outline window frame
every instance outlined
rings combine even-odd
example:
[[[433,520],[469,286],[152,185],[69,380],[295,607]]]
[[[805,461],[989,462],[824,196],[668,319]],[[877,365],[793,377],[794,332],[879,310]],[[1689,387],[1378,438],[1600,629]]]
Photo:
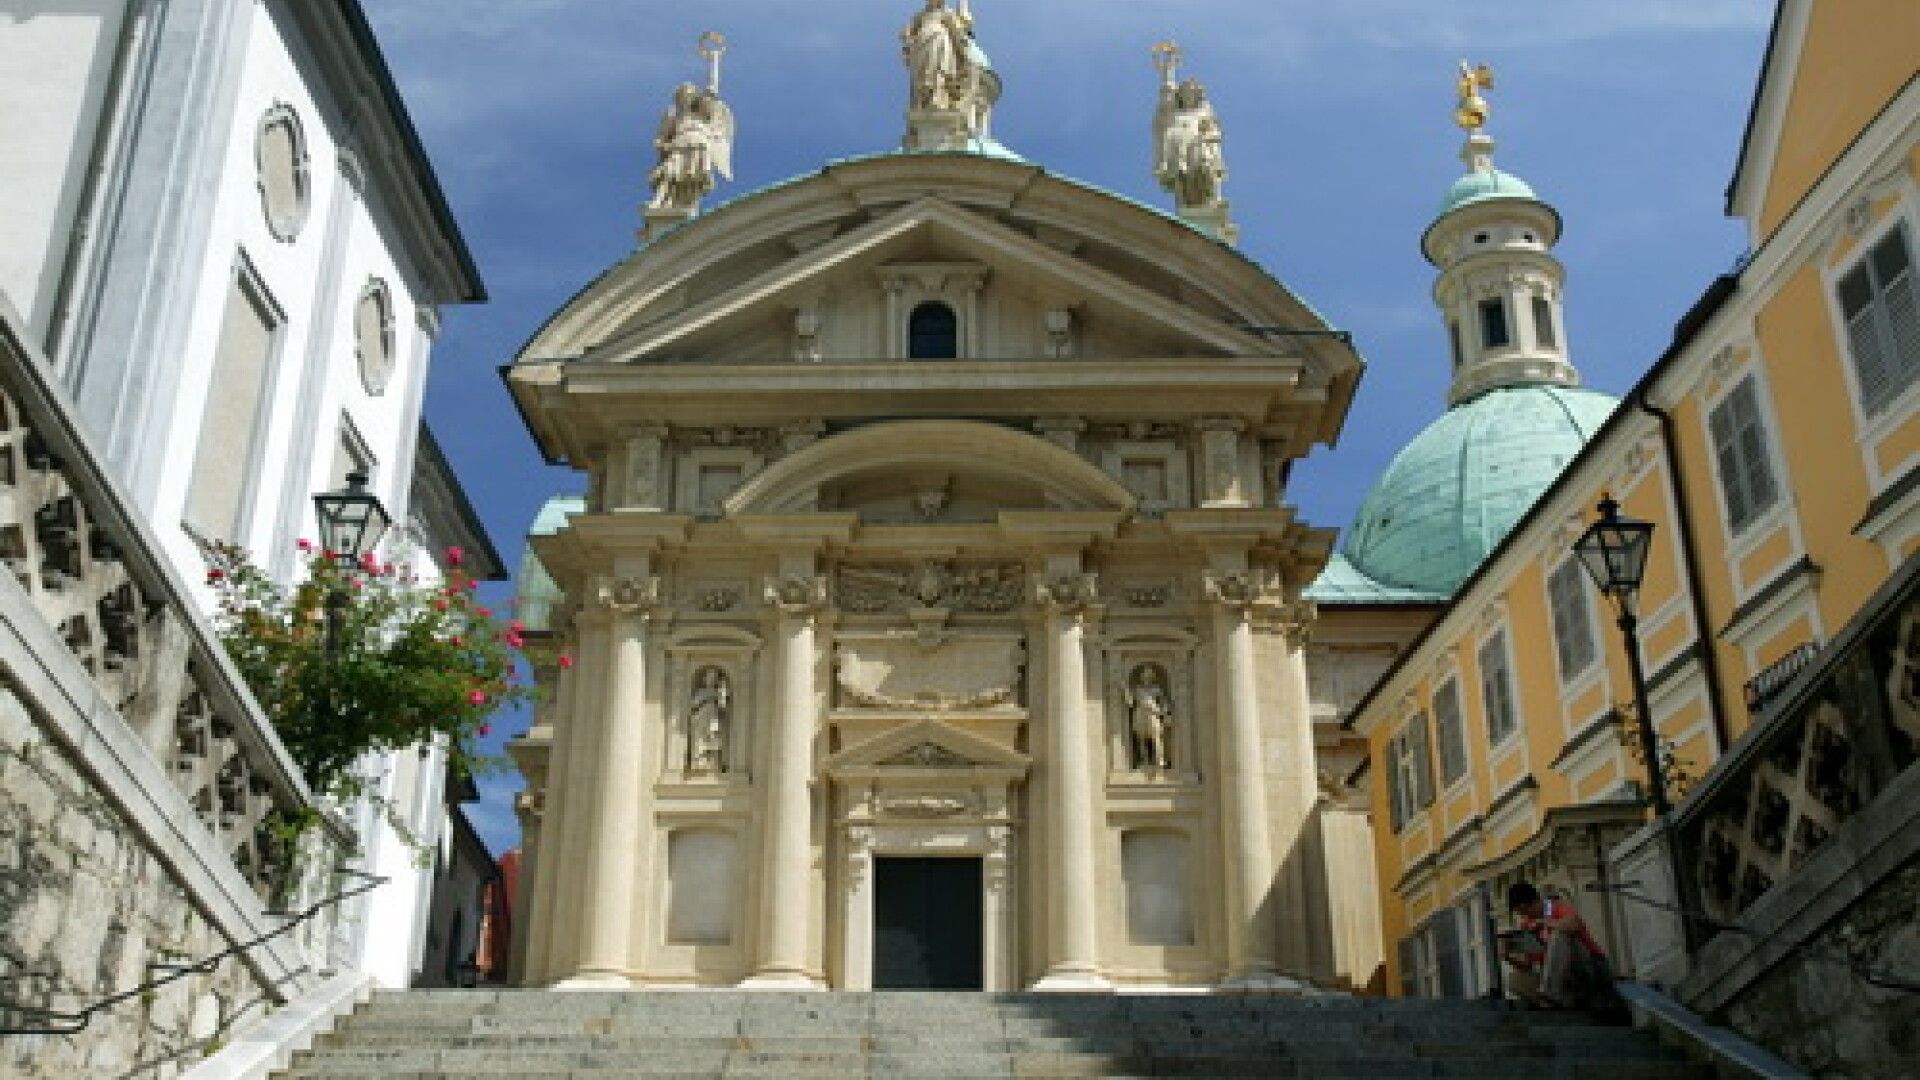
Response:
[[[1548,571],[1546,584],[1550,626],[1554,641],[1554,655],[1562,684],[1570,684],[1593,671],[1601,657],[1601,637],[1595,622],[1595,608],[1591,593],[1591,578],[1577,558],[1566,558]],[[1585,659],[1576,664],[1570,662],[1566,630],[1576,625],[1584,637]],[[1577,598],[1577,611],[1567,610],[1564,603],[1568,598],[1564,594],[1568,586],[1568,582]]]
[[[1478,330],[1483,350],[1489,352],[1498,349],[1509,349],[1515,346],[1513,319],[1506,296],[1497,296],[1478,300],[1476,307],[1478,314]],[[1490,331],[1496,327],[1490,318],[1496,314],[1499,320],[1497,326],[1501,333],[1502,340],[1496,341]]]
[[[1471,773],[1469,752],[1466,735],[1465,712],[1457,676],[1449,676],[1439,686],[1432,697],[1431,712],[1433,716],[1436,747],[1440,768],[1440,782],[1443,789],[1450,789]],[[1452,701],[1452,725],[1448,725],[1442,701]],[[1457,763],[1457,771],[1451,769],[1450,765]]]
[[[1705,411],[1706,434],[1724,521],[1730,538],[1745,534],[1782,504],[1784,491],[1777,465],[1778,457],[1772,446],[1774,425],[1755,370],[1747,370],[1728,380],[1728,386]],[[1764,475],[1766,491],[1755,484],[1756,468]]]
[[[1521,726],[1513,673],[1511,650],[1507,629],[1503,626],[1482,640],[1476,652],[1482,711],[1486,721],[1489,747],[1496,748],[1509,744]],[[1497,713],[1488,691],[1492,674],[1497,671],[1500,678],[1504,709]],[[1498,667],[1490,667],[1487,661],[1489,653],[1498,653]]]
[[[908,311],[906,319],[906,359],[912,361],[960,360],[962,334],[960,312],[950,303],[941,299],[926,299],[917,303]],[[918,329],[919,320],[923,313],[930,313],[935,311],[942,312],[948,322],[948,329],[942,332],[949,351],[924,354],[920,352],[920,340],[929,333]]]
[[[1886,307],[1889,296],[1896,293],[1880,280],[1875,255],[1898,239],[1906,259],[1905,284],[1916,343],[1920,343],[1920,265],[1916,265],[1914,225],[1905,214],[1890,214],[1884,227],[1862,236],[1849,262],[1829,273],[1827,294],[1835,319],[1838,346],[1847,358],[1846,370],[1853,389],[1853,402],[1865,424],[1877,424],[1900,412],[1894,406],[1920,385],[1920,349],[1904,370],[1896,363],[1902,355],[1896,330],[1887,323]],[[1855,345],[1854,320],[1849,314],[1843,290],[1848,280],[1864,273],[1870,288],[1870,297],[1860,313],[1873,317],[1879,346],[1888,349],[1888,389],[1876,391],[1870,386]]]

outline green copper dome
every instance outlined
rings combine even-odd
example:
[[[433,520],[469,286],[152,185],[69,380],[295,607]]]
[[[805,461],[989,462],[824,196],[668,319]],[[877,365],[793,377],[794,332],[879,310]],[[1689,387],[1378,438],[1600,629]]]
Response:
[[[1487,199],[1502,198],[1538,199],[1535,193],[1527,182],[1510,174],[1489,168],[1469,172],[1454,183],[1443,202],[1439,212],[1442,216],[1467,204]]]
[[[1379,601],[1404,591],[1450,598],[1613,412],[1618,400],[1604,393],[1563,387],[1529,386],[1493,390],[1451,408],[1402,450],[1366,498],[1339,551],[1346,559],[1328,601],[1362,602],[1359,585],[1368,580],[1383,587]]]
[[[518,583],[516,610],[521,622],[531,630],[542,631],[551,629],[552,609],[563,600],[562,592],[530,544],[523,554]],[[544,504],[529,530],[529,537],[555,536],[566,527],[570,516],[586,512],[586,500],[582,495],[554,496]]]

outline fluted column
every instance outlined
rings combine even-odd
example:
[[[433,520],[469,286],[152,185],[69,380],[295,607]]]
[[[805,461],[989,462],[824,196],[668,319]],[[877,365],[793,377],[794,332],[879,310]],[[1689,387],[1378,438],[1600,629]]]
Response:
[[[1213,606],[1222,731],[1217,741],[1225,838],[1227,980],[1230,985],[1263,985],[1276,981],[1274,918],[1266,907],[1275,867],[1266,796],[1253,623],[1256,607],[1279,602],[1279,582],[1259,572],[1210,573],[1205,581],[1207,595]]]
[[[1095,861],[1101,834],[1095,816],[1094,766],[1088,727],[1083,628],[1086,611],[1096,600],[1095,577],[1089,574],[1057,574],[1036,582],[1035,599],[1043,614],[1049,684],[1047,698],[1047,873],[1049,877],[1048,968],[1035,990],[1078,990],[1106,988],[1109,984],[1099,973],[1098,950],[1099,904]]]
[[[605,676],[596,724],[587,744],[593,752],[576,776],[588,799],[583,837],[585,844],[577,959],[559,987],[566,989],[625,988],[632,968],[632,913],[638,897],[637,873],[643,823],[634,799],[641,777],[645,691],[645,628],[651,611],[658,603],[661,582],[656,577],[608,578],[597,586],[595,599],[609,614]]]
[[[813,745],[817,723],[815,673],[817,658],[815,623],[826,603],[827,588],[825,578],[792,574],[768,580],[764,597],[775,610],[780,645],[778,695],[767,770],[764,836],[761,955],[754,972],[742,985],[758,988],[814,988],[819,985],[809,965],[810,935],[816,908],[810,887]]]

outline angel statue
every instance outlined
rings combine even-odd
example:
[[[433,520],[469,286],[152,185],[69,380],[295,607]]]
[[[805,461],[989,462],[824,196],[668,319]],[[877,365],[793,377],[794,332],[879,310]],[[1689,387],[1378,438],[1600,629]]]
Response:
[[[731,714],[731,694],[727,676],[718,667],[706,667],[699,673],[689,699],[688,723],[689,733],[689,772],[718,774],[726,771],[725,749]]]
[[[926,0],[924,10],[917,14],[901,35],[906,62],[911,74],[911,108],[917,110],[962,110],[970,107],[974,77],[969,50],[971,19],[965,11],[949,9],[945,0]]]
[[[1155,173],[1164,188],[1173,194],[1179,206],[1186,209],[1215,207],[1222,202],[1222,185],[1227,176],[1222,147],[1223,133],[1203,85],[1196,79],[1177,80],[1179,50],[1169,43],[1156,49],[1156,65],[1164,76],[1154,126],[1156,147]]]
[[[1154,664],[1143,664],[1135,670],[1126,691],[1133,761],[1136,768],[1164,771],[1171,767],[1170,747],[1174,715],[1174,704],[1161,668]]]
[[[1475,66],[1461,60],[1457,94],[1456,124],[1466,130],[1473,131],[1485,128],[1489,115],[1489,105],[1479,91],[1494,88],[1494,73],[1486,63]]]
[[[648,178],[654,192],[648,210],[695,210],[700,199],[715,187],[715,175],[731,180],[731,159],[735,130],[733,114],[713,89],[704,90],[689,83],[681,85],[675,92],[672,104],[664,115],[654,141],[659,158]]]

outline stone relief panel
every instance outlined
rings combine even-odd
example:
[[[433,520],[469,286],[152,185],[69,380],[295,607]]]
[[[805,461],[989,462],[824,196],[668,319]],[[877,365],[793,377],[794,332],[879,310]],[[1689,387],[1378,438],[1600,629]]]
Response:
[[[734,911],[739,875],[738,838],[732,831],[717,828],[695,827],[673,830],[668,840],[668,907],[666,925],[667,944],[683,945],[731,945],[734,934]]]
[[[695,579],[682,582],[677,594],[676,603],[683,612],[710,615],[719,615],[744,611],[751,594],[751,583],[745,579]]]
[[[1195,943],[1194,922],[1191,898],[1191,842],[1186,834],[1168,828],[1130,829],[1121,835],[1121,871],[1125,882],[1126,922],[1129,943],[1138,945],[1189,946]]]
[[[916,608],[943,608],[957,612],[998,614],[1014,611],[1023,601],[1025,570],[1015,562],[971,564],[934,560],[917,561],[842,566],[835,579],[838,604],[846,611],[865,614],[907,611]]]
[[[1026,654],[1021,639],[952,639],[930,646],[916,639],[893,638],[844,641],[835,652],[836,704],[842,708],[947,712],[970,709],[1010,708],[1020,706]]]

